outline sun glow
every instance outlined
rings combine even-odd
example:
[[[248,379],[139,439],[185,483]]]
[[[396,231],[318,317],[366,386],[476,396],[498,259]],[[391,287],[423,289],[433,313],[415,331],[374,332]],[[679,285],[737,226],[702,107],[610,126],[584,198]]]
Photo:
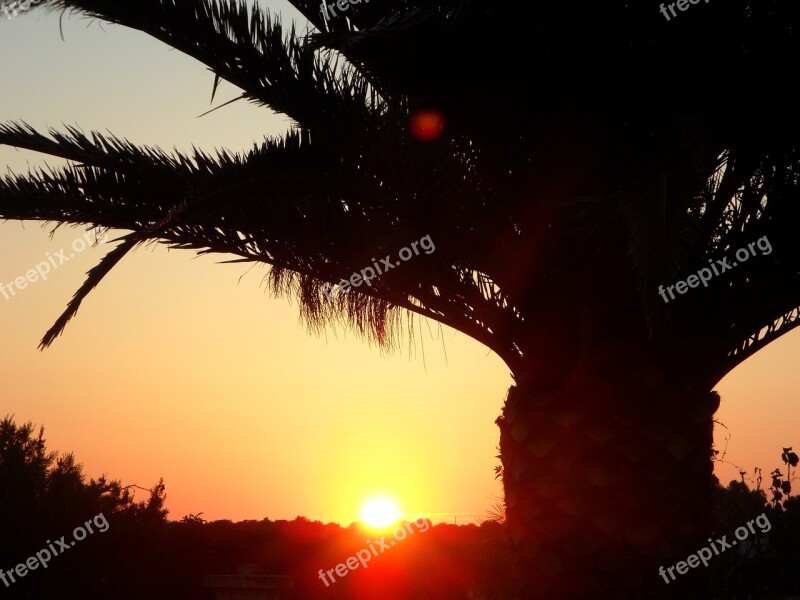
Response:
[[[384,496],[372,498],[365,503],[361,510],[361,520],[368,525],[375,528],[382,528],[393,524],[399,520],[400,516],[400,512],[397,503],[392,499]]]

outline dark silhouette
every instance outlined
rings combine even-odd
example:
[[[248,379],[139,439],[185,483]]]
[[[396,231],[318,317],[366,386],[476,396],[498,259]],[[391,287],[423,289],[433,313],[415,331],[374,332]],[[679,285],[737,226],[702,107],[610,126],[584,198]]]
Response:
[[[305,36],[243,3],[206,0],[51,0],[47,5],[139,29],[205,63],[216,75],[243,89],[242,98],[288,115],[297,125],[280,139],[269,139],[244,155],[176,155],[73,129],[45,136],[20,123],[0,127],[0,142],[72,160],[77,166],[6,178],[0,185],[0,218],[37,220],[129,230],[88,278],[41,344],[52,344],[92,288],[128,251],[151,239],[179,248],[232,254],[271,265],[270,286],[277,295],[296,296],[311,330],[342,321],[387,347],[396,342],[403,309],[458,329],[494,350],[509,365],[515,380],[499,422],[508,532],[531,580],[527,598],[706,596],[707,571],[699,570],[666,587],[656,570],[703,545],[710,530],[712,417],[720,402],[712,387],[732,368],[800,323],[800,228],[798,220],[798,110],[792,76],[800,15],[797,0],[730,0],[702,3],[677,19],[665,20],[656,1],[374,0],[327,21],[317,0],[291,2],[320,32]],[[418,257],[329,302],[320,290],[429,234],[437,252]],[[726,269],[701,286],[690,278],[764,238],[775,251]],[[669,303],[660,298],[659,286],[674,286]]]
[[[31,422],[19,426],[9,416],[0,421],[0,570],[8,571],[52,546],[56,553],[45,566],[40,565],[15,581],[9,576],[0,585],[0,598],[33,598],[44,600],[79,597],[94,600],[131,597],[129,590],[136,589],[144,592],[159,591],[140,581],[142,573],[155,572],[159,567],[153,551],[164,531],[167,512],[163,507],[165,498],[163,481],[152,488],[146,501],[134,501],[133,486],[123,487],[120,482],[102,477],[87,481],[73,455],[47,451],[43,427],[37,433]],[[56,540],[63,539],[68,546],[75,528],[102,513],[109,526],[106,532],[96,532],[63,552]]]
[[[320,569],[336,565],[388,532],[376,533],[356,525],[344,527],[298,517],[293,520],[207,521],[199,514],[188,514],[178,521],[166,521],[164,485],[160,481],[145,502],[134,502],[126,488],[103,478],[87,483],[73,459],[47,451],[41,430],[37,436],[31,424],[17,425],[8,417],[0,425],[0,569],[10,569],[54,539],[73,530],[74,525],[102,510],[111,525],[103,535],[91,536],[52,561],[46,570],[38,569],[8,587],[0,583],[0,598],[49,600],[79,598],[97,599],[214,600],[212,584],[239,572],[293,582],[281,592],[284,600],[526,600],[527,592],[518,585],[521,578],[514,565],[500,507],[489,509],[490,518],[477,525],[438,524],[420,529],[368,563],[327,587],[318,576]],[[708,568],[714,591],[713,597],[722,600],[769,599],[800,592],[796,574],[800,565],[800,505],[795,497],[784,498],[781,504],[771,505],[764,491],[733,480],[727,488],[715,486],[712,536],[728,534],[760,513],[767,514],[772,529],[751,542],[745,551],[730,551],[713,558]],[[73,482],[67,486],[58,484],[66,478]]]

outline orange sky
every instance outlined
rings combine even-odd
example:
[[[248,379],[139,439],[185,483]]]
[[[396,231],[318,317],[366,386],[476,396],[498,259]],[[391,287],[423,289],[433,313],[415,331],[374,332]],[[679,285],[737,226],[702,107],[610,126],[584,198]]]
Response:
[[[78,315],[51,349],[39,353],[36,344],[107,247],[86,250],[7,301],[0,295],[0,382],[0,413],[45,424],[50,448],[74,451],[92,477],[102,473],[147,487],[164,476],[172,518],[203,511],[205,518],[308,518],[347,523],[357,518],[360,503],[379,491],[395,496],[407,515],[463,521],[485,515],[501,491],[493,472],[499,432],[494,424],[511,379],[503,363],[479,344],[451,330],[418,321],[419,339],[388,358],[348,332],[329,332],[326,338],[310,337],[298,321],[297,305],[268,297],[260,283],[266,267],[214,264],[223,257],[196,258],[190,253],[147,247],[126,258],[85,302]],[[0,120],[24,119],[37,127],[77,122],[84,130],[108,130],[137,142],[164,146],[241,149],[287,128],[287,120],[240,102],[200,119],[196,116],[207,110],[213,78],[204,67],[135,31],[64,17],[65,43],[59,38],[58,17],[36,10],[10,21],[0,18],[0,55],[4,56]],[[793,332],[744,364],[717,386],[723,398],[719,417],[732,435],[727,458],[745,467],[775,468],[783,445],[799,444],[800,416],[796,407],[800,376],[792,367],[800,356],[800,332]],[[82,235],[78,229],[61,229],[52,240],[37,224],[0,223],[0,282],[9,282]],[[43,161],[38,155],[0,147],[0,163],[18,171]],[[235,88],[220,86],[218,104],[237,95]],[[725,466],[718,472],[725,483],[736,475],[735,468]],[[282,2],[269,5],[291,15]]]

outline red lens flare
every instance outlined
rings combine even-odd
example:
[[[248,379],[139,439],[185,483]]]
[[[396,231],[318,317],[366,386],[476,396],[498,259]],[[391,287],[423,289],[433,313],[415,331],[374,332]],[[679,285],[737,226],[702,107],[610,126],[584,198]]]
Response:
[[[443,115],[439,112],[435,110],[421,110],[412,114],[410,118],[410,129],[413,136],[422,141],[428,142],[434,140],[440,136],[445,126],[445,120]]]

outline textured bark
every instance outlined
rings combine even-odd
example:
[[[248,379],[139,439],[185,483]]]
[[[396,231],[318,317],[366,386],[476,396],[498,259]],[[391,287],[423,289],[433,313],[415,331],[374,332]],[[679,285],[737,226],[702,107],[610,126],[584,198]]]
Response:
[[[529,575],[527,598],[567,599],[586,598],[707,598],[706,570],[701,566],[666,583],[657,568],[673,566],[708,543],[712,477],[712,419],[720,400],[715,392],[686,389],[674,384],[671,391],[646,384],[649,377],[632,375],[615,382],[599,376],[548,390],[520,382],[510,390],[501,416],[498,420],[509,537]]]

